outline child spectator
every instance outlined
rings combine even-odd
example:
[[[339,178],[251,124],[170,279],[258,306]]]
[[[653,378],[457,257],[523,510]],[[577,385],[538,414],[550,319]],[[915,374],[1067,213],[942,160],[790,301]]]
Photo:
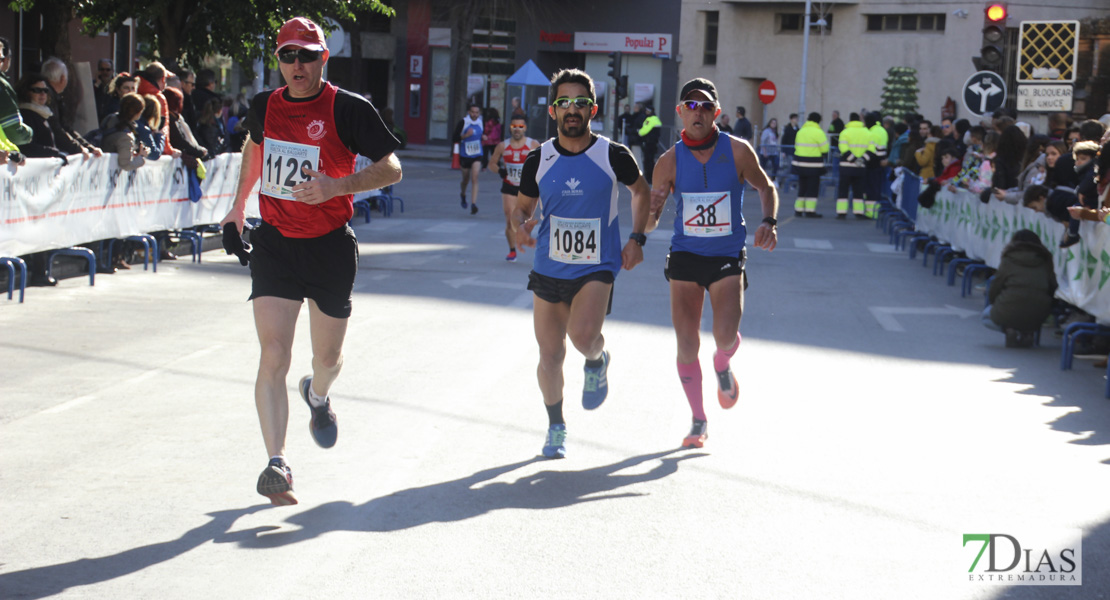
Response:
[[[1023,229],[1016,232],[1002,253],[1001,261],[988,290],[988,304],[982,313],[982,323],[988,328],[1006,333],[1006,347],[1031,347],[1035,339],[1035,334],[1050,314],[1057,282],[1053,266],[1053,256],[1033,231]]]
[[[961,169],[961,162],[958,156],[958,147],[950,146],[942,150],[940,158],[943,171],[936,179],[937,183],[942,185],[946,184],[955,178],[959,173]]]

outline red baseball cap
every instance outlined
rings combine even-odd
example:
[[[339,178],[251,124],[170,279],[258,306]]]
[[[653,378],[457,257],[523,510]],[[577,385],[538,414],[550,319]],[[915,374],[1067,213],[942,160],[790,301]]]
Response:
[[[286,46],[293,45],[299,46],[309,50],[322,51],[327,51],[326,38],[322,29],[310,19],[303,17],[296,17],[284,23],[280,29],[277,40],[277,47],[275,54]]]

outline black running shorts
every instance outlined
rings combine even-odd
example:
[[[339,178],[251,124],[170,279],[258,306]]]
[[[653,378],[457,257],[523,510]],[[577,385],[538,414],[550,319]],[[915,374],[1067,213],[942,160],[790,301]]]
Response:
[[[336,318],[347,318],[351,315],[353,285],[358,266],[358,245],[353,230],[346,225],[317,238],[292,238],[283,236],[276,228],[264,222],[251,232],[252,247],[250,265],[252,280],[251,299],[268,296],[300,301],[307,297],[314,300],[325,315]]]
[[[747,289],[746,262],[746,248],[742,248],[740,253],[737,257],[717,256],[706,256],[684,251],[670,251],[665,261],[664,275],[668,281],[687,281],[694,282],[706,289],[713,283],[729,276],[742,275],[744,289]]]
[[[513,196],[514,198],[518,195],[519,187],[503,181],[502,180],[501,193]]]
[[[462,170],[469,170],[474,163],[480,161],[483,169],[487,167],[487,162],[485,156],[469,157],[460,157],[460,165]]]
[[[546,302],[571,304],[572,300],[585,284],[591,281],[600,281],[604,283],[613,284],[615,279],[614,274],[609,271],[599,271],[574,279],[562,279],[545,276],[532,271],[529,275],[529,282],[527,288],[535,293],[535,295]],[[606,315],[610,314],[612,306],[613,294],[613,288],[611,286]]]

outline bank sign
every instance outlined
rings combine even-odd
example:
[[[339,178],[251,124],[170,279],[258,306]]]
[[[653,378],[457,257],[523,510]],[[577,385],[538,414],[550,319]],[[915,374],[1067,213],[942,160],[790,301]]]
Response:
[[[578,32],[574,36],[574,50],[578,52],[596,52],[600,53],[619,52],[627,54],[638,54],[653,55],[659,58],[669,58],[672,52],[672,34],[614,33]]]

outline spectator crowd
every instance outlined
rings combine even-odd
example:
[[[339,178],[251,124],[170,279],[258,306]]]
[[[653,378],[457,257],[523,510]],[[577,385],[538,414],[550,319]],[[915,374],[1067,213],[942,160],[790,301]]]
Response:
[[[13,52],[10,42],[0,36],[0,164],[21,166],[26,158],[57,158],[64,164],[77,155],[88,158],[109,153],[115,155],[117,166],[124,171],[133,171],[164,155],[181,159],[192,176],[204,179],[204,161],[241,148],[247,134],[242,125],[248,109],[245,98],[223,98],[216,90],[217,77],[213,70],[172,72],[156,60],[134,73],[116,71],[111,59],[97,60],[95,78],[91,83],[98,126],[89,132],[75,130],[78,98],[73,93],[68,66],[57,57],[48,58],[13,84],[8,77]],[[27,256],[30,285],[56,285],[48,273],[45,251]],[[124,245],[105,272],[128,267],[134,249]],[[160,260],[174,260],[169,232],[154,233],[159,242]]]

